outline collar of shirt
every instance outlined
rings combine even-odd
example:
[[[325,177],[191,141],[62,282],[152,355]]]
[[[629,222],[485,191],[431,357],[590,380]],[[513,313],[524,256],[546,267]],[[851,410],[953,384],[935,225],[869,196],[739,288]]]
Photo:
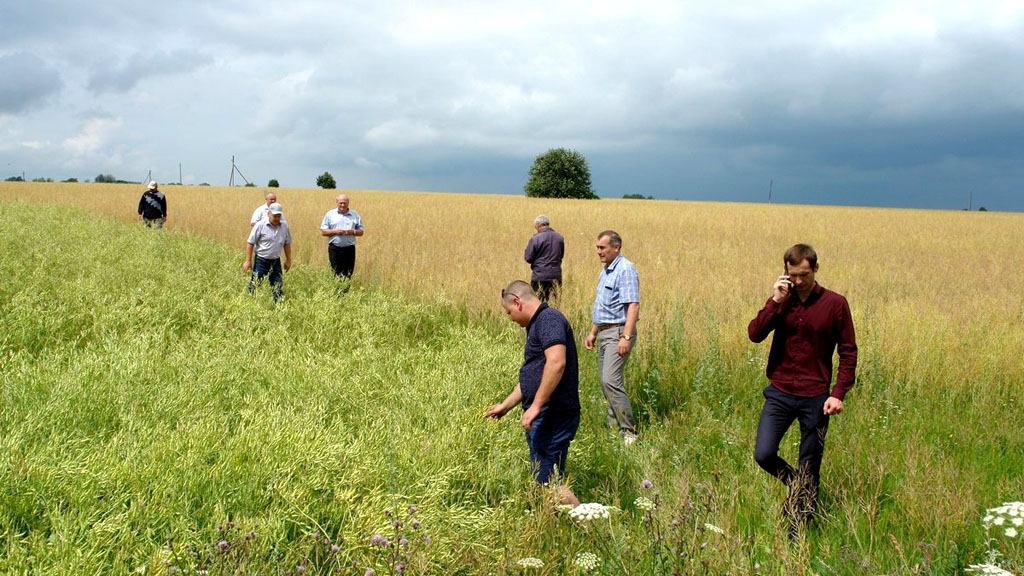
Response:
[[[814,286],[807,300],[801,302],[798,296],[794,293],[795,298],[793,300],[793,304],[806,307],[810,306],[820,298],[824,291],[824,288],[816,281]]]
[[[526,328],[527,332],[531,328],[533,324],[539,316],[542,311],[543,311],[550,306],[546,303],[541,303],[540,306],[532,317]]]
[[[605,272],[610,273],[614,272],[615,268],[620,261],[623,257],[621,253],[610,263],[604,267]]]

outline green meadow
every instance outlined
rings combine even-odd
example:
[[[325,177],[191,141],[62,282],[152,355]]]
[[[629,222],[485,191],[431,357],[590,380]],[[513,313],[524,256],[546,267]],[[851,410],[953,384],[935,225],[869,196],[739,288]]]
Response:
[[[823,468],[822,517],[792,542],[786,537],[780,510],[785,488],[758,469],[752,457],[767,346],[750,344],[738,355],[712,337],[697,349],[682,335],[664,334],[658,347],[641,348],[626,372],[642,430],[641,442],[627,448],[607,430],[595,358],[580,347],[583,420],[569,457],[569,482],[581,500],[612,506],[609,518],[574,524],[532,480],[517,410],[498,422],[483,420],[484,408],[502,399],[516,381],[525,332],[507,320],[466,307],[441,293],[415,298],[383,285],[358,284],[346,294],[326,269],[299,265],[285,275],[285,297],[275,306],[266,287],[248,295],[239,247],[177,229],[158,232],[81,211],[5,199],[0,206],[0,574],[482,574],[962,574],[969,565],[991,561],[1016,574],[1024,573],[1023,538],[982,524],[987,509],[1024,498],[1024,371],[1005,359],[1021,352],[1013,339],[989,366],[982,362],[970,382],[952,381],[916,364],[929,357],[928,342],[898,343],[897,353],[872,353],[887,344],[872,335],[869,307],[857,318],[862,360],[846,412],[832,420]],[[717,335],[715,314],[686,319],[690,328]],[[783,456],[795,460],[797,429],[784,439]],[[585,315],[569,314],[580,341],[588,328]],[[575,562],[583,552],[596,555],[596,566],[584,570]],[[519,564],[526,557],[541,560],[542,568]],[[749,302],[750,318],[763,299]]]

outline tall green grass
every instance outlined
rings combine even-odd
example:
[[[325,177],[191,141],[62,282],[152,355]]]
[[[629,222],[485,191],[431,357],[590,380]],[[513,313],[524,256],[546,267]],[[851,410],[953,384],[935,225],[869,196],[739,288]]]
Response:
[[[285,298],[275,306],[266,289],[247,295],[239,249],[174,231],[158,232],[57,208],[6,201],[0,203],[0,323],[0,572],[15,574],[169,573],[198,566],[221,573],[353,574],[394,572],[399,561],[417,574],[515,574],[524,556],[544,560],[543,574],[571,573],[578,552],[597,552],[601,574],[954,574],[984,557],[987,536],[979,521],[985,509],[1022,496],[1024,455],[1021,373],[980,372],[974,382],[944,382],[877,350],[869,318],[860,325],[862,356],[858,383],[831,429],[824,463],[823,518],[791,544],[779,528],[783,488],[757,468],[752,456],[766,349],[752,344],[738,357],[712,339],[704,349],[688,349],[685,334],[669,335],[660,349],[640,348],[627,373],[642,428],[642,442],[626,448],[606,429],[594,358],[581,350],[583,422],[569,458],[572,487],[581,498],[618,507],[610,520],[588,527],[572,525],[533,484],[521,431],[513,414],[498,423],[483,420],[483,409],[502,398],[516,381],[524,331],[473,312],[441,297],[413,304],[387,289],[364,288],[343,293],[328,271],[298,267],[285,275]],[[1009,569],[1024,570],[1016,545],[998,540]],[[686,323],[716,335],[713,314]],[[410,545],[374,546],[374,534],[397,540],[400,532]],[[658,501],[651,516],[633,504],[638,495]],[[795,431],[784,442],[784,456],[795,459]],[[419,528],[412,528],[407,507],[415,505]]]

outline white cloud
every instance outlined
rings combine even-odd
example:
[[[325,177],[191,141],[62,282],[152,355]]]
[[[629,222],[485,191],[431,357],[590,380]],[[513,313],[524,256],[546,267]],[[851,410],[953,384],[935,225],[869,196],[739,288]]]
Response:
[[[78,134],[63,141],[63,148],[75,156],[79,156],[96,153],[106,145],[112,135],[122,124],[122,118],[92,118],[86,121]]]
[[[398,119],[388,120],[371,128],[364,136],[365,141],[376,148],[389,149],[397,149],[414,148],[429,145],[439,141],[439,131],[427,123],[423,121],[400,118]]]

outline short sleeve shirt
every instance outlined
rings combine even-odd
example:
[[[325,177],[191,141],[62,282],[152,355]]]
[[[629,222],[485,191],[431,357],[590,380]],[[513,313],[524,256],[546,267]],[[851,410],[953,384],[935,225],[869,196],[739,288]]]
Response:
[[[264,203],[257,208],[254,212],[249,223],[253,225],[266,218],[269,213],[269,205]],[[282,213],[282,222],[287,222],[285,217]]]
[[[546,362],[545,350],[556,345],[566,345],[566,363],[562,377],[540,414],[551,413],[568,416],[578,415],[580,411],[579,392],[579,375],[577,349],[571,325],[562,313],[546,304],[542,304],[527,327],[527,338],[524,353],[524,361],[519,373],[519,379],[523,410],[528,409],[532,404],[540,386],[543,372]]]
[[[258,222],[252,229],[247,242],[254,246],[256,256],[265,259],[273,260],[279,258],[286,244],[291,244],[292,240],[289,227],[286,223],[282,222],[276,227],[272,226],[269,220],[265,219]]]
[[[337,209],[332,209],[325,214],[320,230],[363,230],[363,224],[360,216],[356,211],[349,209],[348,213],[342,213]],[[340,247],[353,246],[356,244],[356,236],[352,235],[336,235],[330,237],[329,244]]]
[[[609,264],[602,269],[599,277],[592,314],[592,320],[595,325],[614,324],[624,324],[626,320],[626,312],[629,304],[635,302],[640,303],[639,290],[639,282],[637,270],[633,263],[620,254]]]

